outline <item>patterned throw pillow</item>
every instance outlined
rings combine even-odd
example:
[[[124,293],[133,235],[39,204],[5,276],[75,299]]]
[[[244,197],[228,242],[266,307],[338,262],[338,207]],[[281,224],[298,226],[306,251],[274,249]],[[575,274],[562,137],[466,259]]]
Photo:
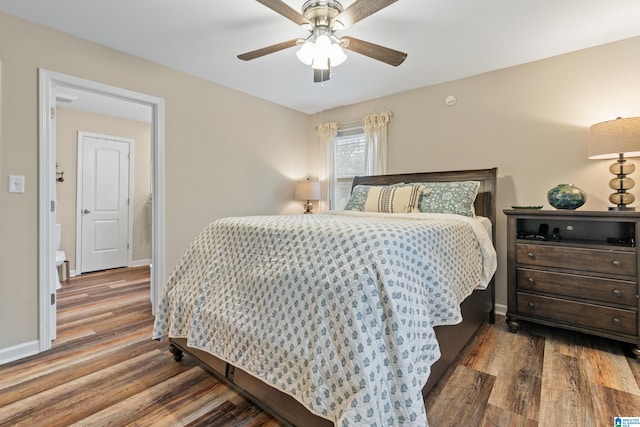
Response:
[[[356,185],[353,189],[349,199],[347,203],[344,208],[344,210],[348,210],[363,211],[368,192],[371,187],[370,185]]]
[[[364,212],[402,213],[419,212],[418,205],[420,198],[425,190],[425,186],[421,185],[409,185],[405,186],[373,186],[369,189],[364,206]]]
[[[461,181],[459,182],[429,182],[421,183],[431,192],[425,192],[420,200],[418,205],[420,212],[433,213],[442,213],[457,214],[475,218],[474,202],[477,195],[480,183],[476,181]]]

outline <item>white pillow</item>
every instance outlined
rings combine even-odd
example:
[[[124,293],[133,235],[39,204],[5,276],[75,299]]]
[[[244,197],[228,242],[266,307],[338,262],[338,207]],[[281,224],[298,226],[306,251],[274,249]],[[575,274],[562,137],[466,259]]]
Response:
[[[420,197],[425,191],[430,192],[424,185],[416,184],[417,185],[397,186],[373,186],[369,189],[364,206],[364,212],[404,213],[419,212],[418,204]]]

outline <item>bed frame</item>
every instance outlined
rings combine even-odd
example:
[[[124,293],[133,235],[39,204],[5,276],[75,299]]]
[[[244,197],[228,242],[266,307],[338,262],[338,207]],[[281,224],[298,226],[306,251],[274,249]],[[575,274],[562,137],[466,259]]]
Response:
[[[333,426],[332,422],[311,413],[304,406],[288,395],[266,384],[240,369],[204,351],[188,347],[185,338],[169,338],[169,348],[176,361],[180,361],[186,352],[200,362],[205,369],[227,382],[230,386],[246,396],[259,406],[287,425],[305,426]],[[429,379],[422,391],[425,396],[444,374],[457,356],[484,322],[489,320],[492,324],[495,320],[495,286],[493,278],[488,287],[482,291],[476,290],[461,305],[463,320],[460,324],[448,326],[437,326],[435,330],[442,354],[441,358],[432,366]],[[401,174],[355,177],[353,186],[361,184],[374,185],[384,185],[402,182],[407,183],[417,182],[480,181],[480,186],[474,206],[476,214],[490,219],[493,226],[493,242],[495,247],[496,206],[495,201],[497,173],[497,168],[475,170]]]

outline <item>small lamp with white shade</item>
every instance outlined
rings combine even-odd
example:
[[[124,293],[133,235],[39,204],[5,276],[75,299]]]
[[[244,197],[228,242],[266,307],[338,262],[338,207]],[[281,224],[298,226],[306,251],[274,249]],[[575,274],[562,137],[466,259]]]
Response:
[[[616,205],[608,210],[629,211],[634,211],[635,207],[627,206],[635,201],[635,196],[627,191],[634,187],[635,183],[633,179],[627,176],[635,170],[635,165],[626,161],[625,157],[640,157],[640,116],[630,118],[621,118],[592,125],[590,131],[590,139],[588,147],[588,159],[618,159],[608,169],[616,177],[610,180],[609,187],[616,191],[609,196],[609,201]]]
[[[305,201],[304,207],[305,207],[305,214],[311,214],[313,205],[312,201],[320,200],[321,196],[320,185],[319,181],[313,181],[309,179],[305,180],[296,182],[295,189],[294,199],[298,201]]]

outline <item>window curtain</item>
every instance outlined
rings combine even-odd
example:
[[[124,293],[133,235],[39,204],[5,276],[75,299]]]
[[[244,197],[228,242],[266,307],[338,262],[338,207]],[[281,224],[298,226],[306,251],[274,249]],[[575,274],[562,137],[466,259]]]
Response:
[[[318,174],[321,187],[321,199],[319,202],[319,211],[322,212],[332,209],[331,202],[334,197],[334,179],[335,174],[334,169],[334,141],[338,131],[338,123],[329,123],[318,126],[317,131],[319,139],[319,149],[320,169]]]
[[[387,173],[387,125],[392,115],[390,111],[368,115],[363,118],[363,127],[365,135],[365,175],[378,175]]]

